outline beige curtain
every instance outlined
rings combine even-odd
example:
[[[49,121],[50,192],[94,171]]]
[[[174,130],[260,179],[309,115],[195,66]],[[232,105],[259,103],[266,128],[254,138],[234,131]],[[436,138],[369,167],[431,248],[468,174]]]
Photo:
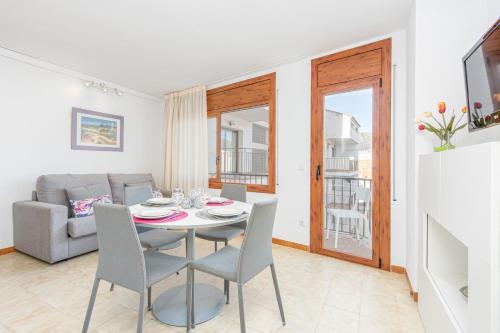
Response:
[[[188,89],[178,92],[170,93],[165,96],[165,116],[166,138],[164,182],[164,189],[170,190],[177,187],[182,188],[187,195],[190,190],[197,188],[208,188],[208,163],[207,140],[207,106],[206,87],[201,86]]]

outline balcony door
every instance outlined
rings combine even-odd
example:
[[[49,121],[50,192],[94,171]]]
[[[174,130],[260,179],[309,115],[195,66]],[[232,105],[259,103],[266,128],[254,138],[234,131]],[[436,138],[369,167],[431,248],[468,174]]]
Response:
[[[390,39],[317,59],[312,61],[311,173],[311,251],[385,269],[390,268],[390,144]]]

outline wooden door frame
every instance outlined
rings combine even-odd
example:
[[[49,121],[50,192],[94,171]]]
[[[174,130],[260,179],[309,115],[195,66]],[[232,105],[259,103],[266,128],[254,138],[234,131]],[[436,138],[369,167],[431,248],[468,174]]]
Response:
[[[391,55],[391,38],[311,60],[311,154],[310,195],[310,246],[311,252],[328,255],[371,266],[376,266],[388,271],[390,270],[390,225],[391,203],[390,199],[391,189],[390,185],[391,168]],[[378,189],[374,189],[374,197],[377,196],[378,208],[373,207],[373,211],[378,210],[378,239],[373,240],[372,248],[378,251],[378,258],[369,260],[342,253],[330,251],[323,248],[323,220],[324,216],[323,197],[323,167],[321,167],[321,174],[318,181],[316,178],[317,165],[323,166],[323,152],[319,153],[318,147],[323,148],[323,130],[319,131],[314,129],[322,124],[323,115],[322,102],[318,100],[326,91],[341,87],[348,88],[363,81],[379,80],[379,113],[378,117],[379,141],[379,151],[378,156],[374,156],[379,162],[374,164],[379,166]],[[360,78],[350,81],[341,82],[326,86],[319,87],[318,80],[318,66],[329,62],[372,51],[381,50],[382,61],[380,74],[369,77]],[[315,201],[317,197],[322,199],[320,205]]]

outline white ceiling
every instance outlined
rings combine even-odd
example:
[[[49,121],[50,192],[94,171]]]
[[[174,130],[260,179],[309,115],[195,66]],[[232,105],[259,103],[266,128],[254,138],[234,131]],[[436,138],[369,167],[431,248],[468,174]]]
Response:
[[[58,0],[45,1],[33,0],[1,0],[0,5],[0,46],[73,70],[150,94],[159,96],[166,92],[196,85],[212,83],[301,57],[313,55],[342,46],[405,28],[412,0],[304,0],[300,1],[282,0],[141,0],[82,0],[78,1]]]

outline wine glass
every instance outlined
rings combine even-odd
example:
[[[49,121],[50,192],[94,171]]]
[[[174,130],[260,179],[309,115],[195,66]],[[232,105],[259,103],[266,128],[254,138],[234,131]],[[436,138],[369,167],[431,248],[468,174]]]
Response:
[[[175,202],[177,206],[177,214],[180,210],[180,205],[182,202],[184,198],[184,194],[182,189],[180,188],[174,188],[172,191],[172,198]]]

